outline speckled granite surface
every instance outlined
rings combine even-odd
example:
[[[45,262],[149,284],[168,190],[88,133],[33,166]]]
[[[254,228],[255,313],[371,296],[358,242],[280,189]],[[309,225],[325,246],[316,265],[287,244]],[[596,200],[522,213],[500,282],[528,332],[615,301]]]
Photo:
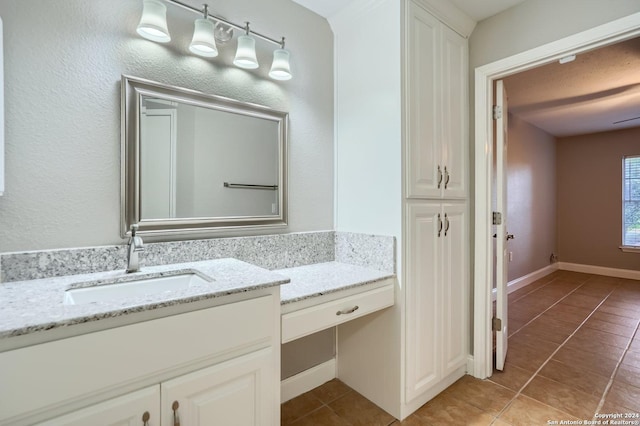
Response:
[[[226,258],[235,258],[268,269],[280,269],[334,260],[335,254],[334,244],[335,240],[333,231],[283,234],[250,237],[222,238],[145,244],[145,249],[140,255],[141,267]],[[0,282],[10,282],[123,269],[126,262],[126,245],[8,253],[0,254]]]
[[[354,265],[335,262],[328,262],[318,264],[278,270],[274,271],[291,279],[290,283],[281,288],[281,304],[291,303],[359,286],[370,284],[389,278],[393,278],[395,274]]]
[[[335,239],[335,261],[375,269],[393,274],[396,272],[395,263],[395,237],[341,232],[336,232]]]
[[[277,273],[234,259],[220,259],[210,261],[186,263],[142,268],[140,272],[128,275],[122,270],[10,283],[0,284],[0,305],[2,309],[0,317],[0,338],[5,338],[123,315],[130,313],[159,308],[238,293],[287,283],[289,279]],[[106,285],[116,283],[136,277],[150,278],[163,276],[175,271],[196,271],[200,276],[209,277],[213,281],[204,281],[184,289],[121,299],[112,299],[108,301],[86,304],[70,305],[64,304],[65,293],[67,289],[92,285]]]

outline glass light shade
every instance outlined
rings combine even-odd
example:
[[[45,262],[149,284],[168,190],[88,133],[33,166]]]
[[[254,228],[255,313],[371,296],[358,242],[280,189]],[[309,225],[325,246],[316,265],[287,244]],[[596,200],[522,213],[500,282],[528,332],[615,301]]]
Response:
[[[279,80],[290,80],[292,76],[290,69],[290,54],[288,50],[282,49],[278,49],[274,51],[274,56],[272,64],[269,75],[272,79]]]
[[[205,57],[215,57],[219,54],[216,46],[214,34],[215,26],[210,20],[202,18],[195,21],[193,38],[189,47],[189,50],[194,54]]]
[[[152,41],[164,43],[169,42],[171,39],[167,26],[166,15],[166,6],[158,0],[143,0],[143,12],[137,28],[137,33],[144,38]]]
[[[249,69],[253,69],[258,68],[259,65],[256,57],[255,46],[255,40],[250,36],[246,35],[238,36],[237,43],[238,43],[236,55],[233,64],[241,68]]]

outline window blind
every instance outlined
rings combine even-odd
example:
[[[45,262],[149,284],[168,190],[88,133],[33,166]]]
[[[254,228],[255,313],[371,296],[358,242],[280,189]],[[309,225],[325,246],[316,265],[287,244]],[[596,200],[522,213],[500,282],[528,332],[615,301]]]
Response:
[[[623,202],[623,245],[630,246],[640,246],[640,156],[629,156],[624,157]]]

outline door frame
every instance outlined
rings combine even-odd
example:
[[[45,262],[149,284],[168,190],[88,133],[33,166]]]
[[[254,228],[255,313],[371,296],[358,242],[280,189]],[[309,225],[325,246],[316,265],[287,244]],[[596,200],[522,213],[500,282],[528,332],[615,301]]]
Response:
[[[478,378],[485,378],[491,376],[493,369],[491,318],[492,316],[491,296],[493,277],[493,256],[491,231],[492,199],[493,120],[492,116],[493,94],[493,84],[495,80],[558,60],[564,56],[580,53],[635,37],[640,35],[640,13],[636,13],[602,25],[476,68],[474,77],[475,85],[475,139],[473,147],[475,166],[474,258],[473,281],[473,360],[468,372]]]

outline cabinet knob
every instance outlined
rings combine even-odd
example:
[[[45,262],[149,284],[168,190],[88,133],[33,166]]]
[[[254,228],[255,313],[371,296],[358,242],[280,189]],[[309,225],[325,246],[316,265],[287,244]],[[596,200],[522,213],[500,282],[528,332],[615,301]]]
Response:
[[[443,229],[443,223],[441,219],[441,215],[439,212],[437,216],[438,224],[438,232],[437,236],[440,237]]]
[[[350,314],[354,312],[360,308],[357,305],[352,308],[339,311],[336,312],[336,315],[343,315]]]
[[[172,405],[173,415],[174,420],[173,422],[173,426],[180,426],[180,422],[179,417],[177,411],[179,408],[179,404],[177,400],[175,401],[174,401]]]
[[[438,179],[437,188],[440,190],[443,179],[443,174],[440,165],[437,166],[437,171]],[[446,168],[445,169],[446,171]]]
[[[148,411],[144,412],[144,413],[142,417],[143,425],[144,426],[148,426],[149,418],[150,420],[150,415]]]
[[[445,212],[445,228],[444,233],[445,237],[446,237],[450,227],[450,222],[448,218],[448,216]]]

